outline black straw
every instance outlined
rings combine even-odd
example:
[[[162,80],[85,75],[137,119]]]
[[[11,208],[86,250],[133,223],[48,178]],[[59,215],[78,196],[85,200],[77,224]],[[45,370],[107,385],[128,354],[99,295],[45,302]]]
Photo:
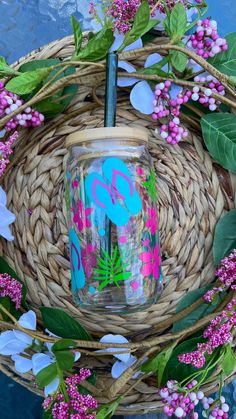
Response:
[[[117,79],[118,59],[118,55],[114,52],[109,52],[107,56],[106,65],[106,85],[105,104],[104,127],[115,127],[116,121],[116,117],[117,95]]]

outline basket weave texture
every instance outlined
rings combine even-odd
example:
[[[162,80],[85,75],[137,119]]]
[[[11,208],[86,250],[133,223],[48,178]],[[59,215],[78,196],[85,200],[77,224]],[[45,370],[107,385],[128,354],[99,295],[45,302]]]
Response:
[[[93,89],[88,86],[81,86],[77,96],[72,103],[61,115],[37,130],[21,133],[20,146],[16,152],[21,156],[18,162],[3,179],[3,185],[8,194],[8,207],[18,217],[11,230],[16,239],[12,242],[0,241],[0,252],[26,283],[28,290],[28,302],[31,308],[37,312],[40,305],[60,307],[66,310],[98,338],[108,333],[125,335],[133,341],[153,336],[160,321],[171,318],[179,302],[187,292],[205,286],[214,279],[214,268],[212,254],[212,243],[215,224],[224,213],[234,207],[235,178],[214,163],[204,148],[198,132],[191,131],[188,139],[173,147],[163,142],[155,133],[151,118],[139,114],[128,104],[118,106],[117,119],[117,126],[143,126],[149,129],[150,137],[150,150],[155,164],[159,201],[159,225],[161,236],[164,282],[164,291],[159,301],[148,310],[126,316],[93,314],[80,309],[73,304],[70,288],[70,274],[68,252],[68,240],[66,220],[66,208],[64,200],[64,181],[67,152],[64,146],[66,136],[78,130],[103,127],[103,107],[93,100]],[[161,405],[156,389],[151,382],[141,382],[134,387],[123,400],[117,413],[143,413],[157,410]],[[20,60],[21,64],[32,58],[40,59],[54,57],[65,58],[73,53],[73,39],[69,37],[50,44]],[[112,380],[110,375],[111,359],[93,359],[86,360],[89,367],[97,367],[98,371],[100,388],[106,388]],[[32,386],[30,375],[18,376],[7,358],[1,357],[1,370],[35,392],[41,393]],[[211,393],[215,388],[214,382],[208,385],[207,390]]]

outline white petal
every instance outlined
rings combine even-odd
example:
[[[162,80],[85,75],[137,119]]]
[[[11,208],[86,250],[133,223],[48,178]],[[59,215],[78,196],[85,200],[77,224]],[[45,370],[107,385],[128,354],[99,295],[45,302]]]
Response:
[[[0,228],[3,227],[7,226],[15,221],[15,217],[16,218],[14,214],[8,210],[5,206],[0,204]]]
[[[100,340],[101,343],[116,343],[120,344],[125,343],[129,343],[129,342],[124,336],[120,335],[114,335],[110,334],[102,337]],[[116,352],[120,352],[127,351],[127,353],[114,355],[116,358],[124,362],[128,362],[128,361],[130,358],[130,351],[126,348],[108,348],[104,350],[106,351],[104,352],[111,352],[115,353]]]
[[[166,17],[166,15],[162,13],[158,10],[156,10],[155,16],[152,17],[151,20],[154,19],[158,20],[161,22],[157,24],[154,28],[155,29],[161,31],[164,29],[164,25],[163,23]]]
[[[124,35],[120,34],[116,32],[114,34],[115,38],[114,43],[112,45],[110,49],[110,51],[117,51],[122,44],[124,40]]]
[[[176,99],[178,95],[182,92],[183,88],[182,87],[175,84],[172,84],[171,87],[170,95],[171,99]]]
[[[45,387],[44,391],[46,398],[49,394],[50,395],[57,391],[58,388],[60,383],[60,380],[57,376],[54,380]]]
[[[45,342],[45,346],[46,346],[49,352],[53,352],[51,350],[53,345],[55,345],[53,343]]]
[[[1,205],[5,206],[7,202],[7,199],[6,194],[2,187],[0,185],[0,205]]]
[[[13,236],[9,227],[7,226],[3,227],[0,227],[0,236],[4,237],[6,240],[10,241],[14,240],[14,236]]]
[[[118,361],[113,365],[111,373],[113,378],[117,379],[125,371],[137,361],[137,359],[136,357],[131,355],[128,362],[125,363],[123,362]],[[131,378],[136,378],[137,374],[139,375],[139,372],[138,372]]]
[[[46,329],[45,330],[48,334],[49,336],[53,337],[60,338],[60,336],[58,336],[51,332],[50,330]]]
[[[157,53],[154,53],[148,56],[144,65],[145,68],[147,68],[155,64],[156,64],[162,60],[162,56],[161,55]]]
[[[153,113],[154,109],[153,101],[155,97],[154,93],[147,82],[148,81],[141,81],[134,86],[130,94],[130,100],[133,107],[139,111],[144,114],[149,114]]]
[[[53,362],[52,358],[48,355],[41,353],[37,353],[32,356],[32,362],[33,368],[32,366],[33,374],[36,375],[40,372],[40,371],[53,363]]]
[[[81,353],[79,352],[77,352],[73,355],[75,355],[74,362],[76,362],[80,359],[81,355]]]
[[[193,21],[193,17],[195,14],[197,18],[197,9],[195,8],[191,8],[186,11],[188,23],[190,23]]]
[[[23,327],[32,330],[36,330],[36,321],[37,321],[35,312],[31,310],[27,311],[29,312],[23,314],[20,318],[19,320],[19,324]]]
[[[7,331],[0,334],[0,354],[5,355],[13,355],[18,354],[24,351],[27,346],[25,343],[17,339],[13,331]]]
[[[32,368],[32,363],[31,359],[29,359],[25,357],[18,355],[14,355],[13,354],[12,359],[15,363],[15,370],[20,373],[25,373],[29,372]]]
[[[6,131],[7,130],[4,129],[0,130],[0,138],[3,138],[5,136],[6,132]],[[0,201],[1,203],[1,199],[0,197]]]
[[[118,86],[122,87],[131,86],[137,82],[138,82],[138,79],[136,78],[118,77],[118,83],[117,81]],[[119,61],[118,63],[118,67],[123,69],[130,73],[136,72],[136,68],[130,64],[124,61]]]
[[[13,330],[13,332],[15,336],[15,338],[24,343],[25,345],[25,347],[31,346],[31,345],[33,341],[32,337],[25,333],[17,330]]]
[[[143,43],[141,38],[138,39],[131,44],[124,48],[124,51],[134,50],[135,49],[139,49],[143,47]]]

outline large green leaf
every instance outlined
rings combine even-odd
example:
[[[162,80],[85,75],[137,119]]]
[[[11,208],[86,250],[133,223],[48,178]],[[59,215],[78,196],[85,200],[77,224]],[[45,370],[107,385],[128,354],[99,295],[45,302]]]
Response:
[[[40,307],[40,309],[44,326],[46,328],[56,335],[68,339],[74,339],[89,340],[93,340],[89,334],[80,324],[80,323],[61,309],[56,308],[44,307]]]
[[[171,62],[173,66],[177,71],[182,72],[184,71],[187,65],[188,61],[188,59],[186,55],[181,52],[177,51],[173,51],[171,54]]]
[[[89,40],[85,47],[81,50],[80,50],[79,54],[74,57],[74,59],[82,60],[87,61],[97,61],[103,59],[106,55],[112,45],[114,41],[114,35],[112,29],[107,28],[103,28],[100,32],[98,32],[96,36]]]
[[[45,68],[49,68],[55,66],[55,65],[60,63],[60,59],[58,58],[51,58],[53,59],[49,59],[35,60],[29,61],[23,64],[19,67],[19,71],[23,73],[33,71],[39,69]]]
[[[230,76],[236,76],[236,32],[229,34],[225,37],[227,41],[228,45],[228,50],[224,52],[218,54],[208,60],[210,63],[220,71]]]
[[[118,51],[120,52],[126,47],[134,42],[139,38],[141,37],[147,32],[151,29],[150,22],[149,24],[150,18],[150,7],[147,1],[143,1],[136,14],[134,20],[133,25],[131,29],[126,35],[122,44],[119,48]]]
[[[217,266],[222,259],[230,254],[236,247],[236,209],[230,211],[219,220],[216,226],[215,231],[213,245],[213,251],[214,261]]]
[[[18,71],[9,66],[6,61],[4,57],[0,56],[0,76],[13,76],[18,74]]]
[[[152,372],[157,372],[158,382],[158,387],[160,387],[162,382],[163,375],[167,364],[170,359],[171,356],[176,345],[176,343],[175,343],[166,349],[161,352],[153,358],[145,363],[142,367],[141,369],[142,371],[147,373]]]
[[[39,86],[48,75],[51,70],[51,68],[41,68],[36,70],[23,73],[20,75],[11,79],[6,85],[6,88],[10,91],[17,94],[22,95],[31,93],[36,88]]]
[[[83,36],[80,24],[78,20],[77,20],[75,16],[71,16],[71,22],[73,29],[74,35],[75,49],[75,53],[78,54],[80,50],[83,37]]]
[[[53,363],[43,369],[37,374],[36,379],[37,383],[40,388],[43,388],[53,381],[58,375],[58,371],[56,363]]]
[[[111,402],[106,405],[99,407],[96,413],[96,419],[109,419],[113,416],[119,405],[123,397],[121,395],[120,397],[115,400],[116,401]]]
[[[222,366],[223,373],[225,377],[228,377],[236,371],[236,356],[233,349],[230,344],[228,344],[225,349],[225,353],[223,358],[221,366]]]
[[[185,8],[182,3],[177,3],[174,7],[170,15],[169,20],[169,34],[170,36],[174,41],[181,40],[187,29],[187,16]]]
[[[233,172],[236,172],[236,115],[231,114],[227,113],[212,113],[204,116],[201,120],[201,124],[203,135],[204,140],[208,150],[212,157],[225,168]]]

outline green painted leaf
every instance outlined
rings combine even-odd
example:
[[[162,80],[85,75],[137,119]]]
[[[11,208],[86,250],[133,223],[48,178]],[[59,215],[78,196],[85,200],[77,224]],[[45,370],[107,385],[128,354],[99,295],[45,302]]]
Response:
[[[50,365],[43,369],[37,374],[36,379],[38,385],[41,389],[48,385],[50,383],[58,376],[58,372],[56,363],[54,363]]]
[[[123,398],[121,395],[119,398],[112,402],[102,406],[99,408],[98,409],[96,413],[96,419],[111,419],[117,409]]]
[[[123,42],[121,46],[119,47],[118,52],[120,52],[126,47],[134,42],[141,37],[147,32],[151,29],[150,24],[150,7],[147,1],[143,1],[136,14],[133,25],[130,31],[126,34]]]
[[[170,359],[171,356],[176,345],[176,343],[175,343],[168,348],[160,353],[150,360],[145,363],[142,367],[141,370],[146,373],[153,372],[153,373],[157,372],[158,380],[158,387],[160,388],[162,381],[163,375],[167,364]]]
[[[181,52],[177,51],[173,51],[171,54],[171,62],[173,66],[177,71],[182,72],[184,71],[187,65],[188,61],[188,59],[186,55]]]
[[[187,29],[187,16],[185,8],[182,3],[177,3],[174,7],[170,15],[169,22],[169,34],[171,38],[176,40],[177,37],[180,41],[181,40]]]
[[[79,21],[77,20],[75,16],[71,16],[71,22],[73,29],[74,35],[75,49],[75,53],[78,54],[80,50],[83,37],[83,36]]]
[[[129,279],[132,275],[132,273],[130,272],[123,272],[119,274],[114,277],[116,281],[125,280]]]
[[[219,220],[216,226],[215,231],[213,245],[213,251],[214,261],[217,266],[222,259],[230,254],[236,247],[236,208],[230,211]]]
[[[225,349],[225,352],[221,366],[222,366],[222,370],[225,377],[228,377],[236,371],[236,356],[231,346],[231,345],[228,344]]]
[[[208,61],[216,68],[223,73],[228,75],[231,76],[236,76],[236,32],[227,35],[225,38],[227,40],[228,46],[228,50],[224,52],[218,54],[214,57],[209,59]]]
[[[224,167],[224,168],[236,173],[236,115],[231,114],[227,113],[212,113],[204,116],[201,120],[201,124],[203,135],[204,140],[208,150],[211,156],[220,164]]]
[[[224,293],[218,297],[215,302],[211,303],[211,304],[204,302],[198,307],[190,313],[185,317],[174,323],[173,328],[173,332],[175,333],[194,325],[196,322],[205,316],[212,313],[216,308],[220,301],[224,299],[225,295]],[[212,284],[207,286],[187,293],[180,302],[177,306],[176,313],[178,313],[182,311],[191,305],[200,298],[210,289],[214,286]]]
[[[42,68],[34,71],[25,72],[18,76],[13,78],[6,84],[6,88],[10,91],[17,94],[22,95],[30,93],[43,82],[43,81],[47,76],[51,70],[46,68]]]
[[[152,199],[156,201],[157,199],[156,181],[155,171],[151,169],[150,176],[149,180],[142,183],[143,187],[147,189],[148,194],[150,197]]]
[[[74,59],[82,60],[87,61],[97,61],[103,59],[106,55],[112,45],[114,41],[114,34],[112,30],[112,29],[107,28],[103,28],[100,32],[98,32],[96,36],[89,40],[85,47],[84,47]]]
[[[56,308],[44,307],[40,307],[44,328],[46,328],[56,335],[65,338],[71,339],[92,340],[90,335],[80,324],[80,323],[61,309]]]

